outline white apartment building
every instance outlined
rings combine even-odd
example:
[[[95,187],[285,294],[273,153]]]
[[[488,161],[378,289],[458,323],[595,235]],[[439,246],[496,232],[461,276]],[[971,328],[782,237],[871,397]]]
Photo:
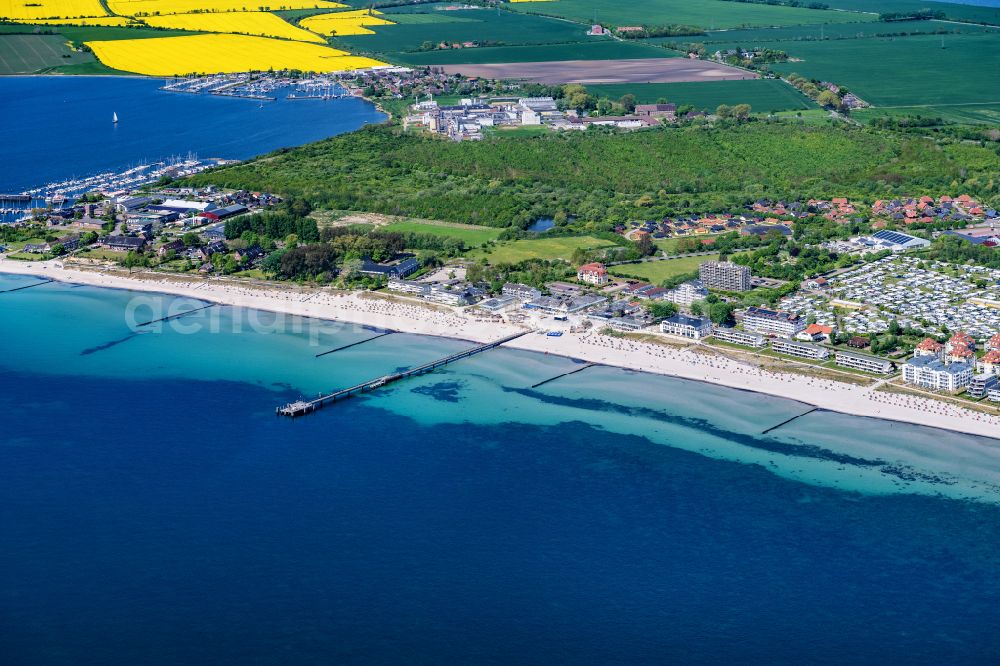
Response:
[[[934,390],[949,391],[956,391],[969,385],[973,377],[973,367],[967,362],[955,362],[947,364],[932,356],[921,356],[913,358],[903,366],[903,378],[906,383]]]
[[[814,360],[821,360],[829,357],[829,350],[820,346],[807,343],[791,341],[792,340],[774,339],[771,344],[772,349],[779,353]]]
[[[682,337],[693,339],[700,339],[711,334],[712,327],[709,319],[701,317],[694,317],[682,314],[677,314],[662,321],[660,325],[661,332]]]
[[[701,282],[696,280],[680,284],[675,288],[667,291],[664,297],[668,300],[680,306],[689,308],[695,301],[702,300],[708,296],[708,291]]]
[[[755,307],[751,307],[746,310],[742,321],[745,331],[777,336],[791,337],[804,329],[806,325],[804,319],[796,314]]]
[[[846,351],[837,351],[835,357],[835,361],[838,366],[855,369],[877,374],[890,374],[893,369],[893,363],[888,360]]]
[[[735,328],[715,327],[711,334],[717,339],[726,342],[756,348],[762,348],[766,346],[766,338],[760,334],[746,332]]]

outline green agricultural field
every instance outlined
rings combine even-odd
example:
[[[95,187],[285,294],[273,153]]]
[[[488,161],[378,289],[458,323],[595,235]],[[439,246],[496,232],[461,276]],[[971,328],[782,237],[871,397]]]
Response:
[[[927,106],[895,107],[889,108],[879,107],[854,111],[851,116],[858,120],[868,121],[875,118],[888,116],[893,117],[905,116],[910,117],[939,117],[948,122],[973,125],[978,124],[985,124],[1000,125],[1000,104],[971,104],[959,106]]]
[[[753,3],[729,2],[718,0],[633,0],[629,2],[614,0],[557,0],[553,2],[523,3],[510,4],[510,8],[516,11],[566,18],[584,23],[594,22],[615,25],[654,25],[679,24],[703,27],[707,29],[754,26],[797,25],[815,23],[835,23],[874,20],[875,15],[850,12],[828,11]]]
[[[893,22],[843,23],[845,24],[787,26],[771,28],[741,29],[710,32],[706,37],[683,38],[687,41],[696,41],[705,43],[710,52],[720,45],[730,45],[748,46],[757,44],[776,49],[785,49],[785,45],[767,43],[773,42],[859,39],[893,35],[929,33],[944,31],[965,34],[998,31],[1000,28],[940,21],[901,21]],[[656,38],[657,41],[678,41],[682,38]],[[851,48],[849,43],[840,45],[844,48]]]
[[[587,90],[593,95],[616,100],[626,94],[633,94],[639,103],[652,103],[661,98],[680,105],[689,104],[699,109],[713,110],[720,104],[750,104],[755,112],[766,112],[815,108],[815,104],[807,97],[790,85],[778,79],[760,79],[754,80],[720,81],[687,83],[647,84],[612,84],[588,85]]]
[[[490,263],[495,265],[503,263],[515,264],[530,259],[561,259],[569,261],[576,249],[588,249],[613,246],[612,242],[590,236],[580,237],[563,237],[540,239],[508,241],[499,243],[488,251],[479,250],[469,253],[469,258],[477,261],[485,257]]]
[[[585,26],[565,21],[506,11],[497,12],[484,9],[470,9],[447,12],[449,17],[470,20],[462,22],[438,22],[377,26],[375,35],[341,36],[336,41],[349,47],[352,52],[363,51],[374,53],[387,53],[419,51],[425,43],[460,43],[470,41],[485,42],[504,45],[550,44],[582,41],[587,39]],[[387,14],[386,18],[392,21],[392,15]]]
[[[878,106],[952,105],[1000,103],[1000,92],[996,88],[996,75],[1000,62],[996,55],[1000,49],[1000,33],[941,36],[925,35],[895,38],[854,40],[847,42],[786,42],[788,54],[803,61],[772,65],[773,69],[785,73],[795,72],[806,77],[829,81],[847,86],[867,101]]]
[[[834,9],[868,12],[876,14],[883,12],[909,12],[930,9],[942,11],[951,19],[1000,25],[1000,7],[990,7],[968,4],[937,2],[926,2],[922,0],[822,0]]]
[[[609,272],[614,275],[623,276],[634,276],[648,281],[657,284],[675,276],[696,271],[701,263],[718,259],[718,255],[701,255],[658,261],[653,261],[635,264],[625,264],[609,267]]]
[[[491,47],[468,49],[457,49],[409,53],[394,53],[388,55],[393,61],[409,65],[431,65],[542,62],[547,61],[636,59],[679,57],[680,53],[668,49],[634,42],[614,41],[596,41],[592,42],[527,46]]]
[[[0,36],[0,75],[23,74],[35,73],[60,66],[87,63],[95,60],[92,54],[75,52],[66,46],[64,37],[57,35],[27,35],[7,34]]]
[[[420,13],[413,12],[401,13],[393,13],[385,18],[399,25],[422,25],[434,23],[477,23],[478,19],[453,15],[453,12],[434,11],[436,12]]]
[[[384,231],[396,232],[430,234],[463,240],[467,246],[474,247],[497,238],[501,231],[500,229],[423,221],[399,221],[382,227]]]

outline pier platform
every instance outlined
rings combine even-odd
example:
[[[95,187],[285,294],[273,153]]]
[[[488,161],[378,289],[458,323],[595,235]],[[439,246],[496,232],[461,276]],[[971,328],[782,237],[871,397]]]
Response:
[[[309,414],[330,404],[359,393],[368,392],[409,377],[425,374],[445,365],[495,348],[526,335],[529,331],[523,331],[518,333],[456,353],[440,359],[401,372],[383,376],[354,386],[329,393],[320,395],[312,400],[299,400],[276,408],[275,414],[294,418]]]

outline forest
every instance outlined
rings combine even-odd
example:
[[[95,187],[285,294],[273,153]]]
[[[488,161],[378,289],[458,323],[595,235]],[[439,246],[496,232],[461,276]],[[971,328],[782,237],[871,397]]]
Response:
[[[378,125],[294,149],[282,150],[239,165],[215,169],[193,177],[192,184],[270,191],[305,201],[314,208],[367,211],[492,226],[524,228],[540,217],[575,218],[578,230],[606,230],[632,219],[652,219],[668,215],[739,209],[747,201],[764,197],[794,200],[840,196],[865,199],[898,195],[966,193],[988,201],[1000,194],[1000,157],[994,144],[910,136],[882,130],[757,121],[747,123],[655,129],[623,134],[599,130],[528,137],[497,137],[474,143],[458,143]]]

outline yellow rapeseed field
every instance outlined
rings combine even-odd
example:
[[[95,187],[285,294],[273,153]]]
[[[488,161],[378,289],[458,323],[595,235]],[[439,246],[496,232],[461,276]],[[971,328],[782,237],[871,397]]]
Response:
[[[6,19],[20,21],[27,19],[68,18],[85,17],[100,17],[108,15],[99,0],[0,0],[0,19]]]
[[[178,29],[199,32],[234,33],[272,37],[326,44],[325,40],[317,35],[292,25],[274,14],[266,12],[226,12],[224,13],[200,13],[145,17],[141,20],[154,27]]]
[[[107,16],[103,17],[85,17],[75,18],[53,19],[17,20],[18,23],[29,23],[35,25],[61,25],[84,26],[113,26],[117,27],[131,25],[141,25],[132,19],[116,16]]]
[[[212,34],[159,38],[86,42],[103,64],[115,69],[153,76],[221,73],[291,69],[318,72],[344,71],[386,65],[370,58],[349,55],[342,51],[319,45],[249,36],[226,34]]]
[[[328,36],[337,35],[354,35],[375,34],[372,30],[367,29],[362,26],[394,25],[391,21],[373,16],[366,10],[355,10],[353,11],[338,12],[308,17],[299,22],[301,26],[311,31]],[[382,14],[375,10],[374,14]]]
[[[128,16],[143,16],[200,12],[259,11],[286,9],[310,9],[314,8],[329,9],[344,8],[343,4],[326,0],[108,0],[108,5],[113,13]]]

